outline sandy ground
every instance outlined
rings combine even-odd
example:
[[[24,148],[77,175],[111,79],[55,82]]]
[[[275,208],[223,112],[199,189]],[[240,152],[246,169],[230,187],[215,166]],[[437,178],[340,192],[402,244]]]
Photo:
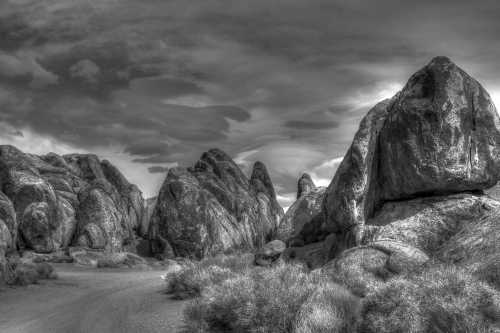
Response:
[[[59,276],[58,280],[42,281],[38,284],[26,287],[8,288],[0,291],[0,333],[29,333],[90,332],[94,333],[105,332],[176,332],[182,323],[181,318],[184,302],[171,300],[161,291],[164,287],[163,282],[160,278],[162,271],[140,271],[128,269],[98,269],[79,268],[69,264],[54,264]]]

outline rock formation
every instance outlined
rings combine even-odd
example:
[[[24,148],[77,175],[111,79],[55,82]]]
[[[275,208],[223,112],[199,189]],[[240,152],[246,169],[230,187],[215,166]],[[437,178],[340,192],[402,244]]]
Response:
[[[327,232],[337,234],[339,250],[360,244],[365,225],[386,202],[429,196],[458,193],[466,191],[481,191],[494,185],[500,177],[500,145],[499,117],[489,96],[482,86],[447,58],[437,57],[410,78],[405,87],[391,100],[380,103],[371,110],[362,121],[351,146],[326,192],[323,208]]]
[[[358,226],[364,224],[366,212],[370,210],[372,204],[369,197],[372,179],[377,179],[371,176],[377,166],[376,148],[378,144],[378,135],[383,125],[388,113],[387,109],[389,101],[383,101],[370,110],[362,120],[358,130],[351,145],[326,191],[323,203],[323,210],[327,228],[324,232],[347,234],[347,237],[355,233],[354,229]],[[355,244],[355,240],[347,238],[345,247],[349,247]]]
[[[310,175],[306,173],[305,173],[299,178],[297,186],[297,193],[296,198],[298,199],[312,190],[316,188],[316,187]]]
[[[42,253],[53,252],[71,245],[85,246],[96,249],[119,250],[133,240],[142,218],[143,208],[142,194],[135,185],[131,185],[117,169],[107,161],[100,161],[95,155],[77,154],[61,156],[51,153],[42,157],[24,153],[12,146],[0,146],[0,212],[0,228],[3,240],[10,238],[10,244],[7,248],[17,247]],[[6,236],[6,230],[10,231],[10,237]]]
[[[239,248],[250,248],[263,245],[274,236],[283,213],[282,209],[277,203],[274,189],[264,165],[259,162],[255,163],[250,180],[243,173],[229,156],[216,148],[204,153],[192,168],[175,168],[170,170],[161,188],[149,227],[149,236],[154,241],[153,252],[159,255],[167,256],[171,255],[195,257],[200,258],[208,255]]]
[[[287,241],[293,238],[297,238],[305,225],[318,215],[321,213],[321,205],[323,201],[326,188],[322,187],[316,187],[310,176],[305,173],[300,178],[298,182],[297,199],[289,208],[281,220],[279,225],[277,238],[283,241]]]
[[[500,176],[500,120],[490,97],[480,84],[448,59],[443,57],[434,58],[425,68],[412,76],[407,84],[390,106],[389,115],[380,133],[380,149],[378,153],[379,169],[377,176],[379,180],[375,198],[380,204],[386,201],[405,199],[417,196],[443,194],[486,189],[496,184]]]
[[[424,263],[431,257],[447,263],[469,264],[472,270],[478,269],[485,257],[497,255],[500,241],[497,224],[500,208],[500,203],[482,192],[498,183],[500,176],[500,121],[495,108],[488,94],[481,85],[448,59],[439,56],[411,77],[403,90],[390,100],[378,104],[363,118],[352,144],[326,192],[322,207],[323,225],[321,230],[332,241],[328,257],[335,258],[322,269],[329,274],[347,282],[354,289],[363,294],[383,283],[390,276],[404,272]],[[316,232],[320,229],[319,223],[313,224]],[[494,198],[496,191],[491,189],[490,193]]]

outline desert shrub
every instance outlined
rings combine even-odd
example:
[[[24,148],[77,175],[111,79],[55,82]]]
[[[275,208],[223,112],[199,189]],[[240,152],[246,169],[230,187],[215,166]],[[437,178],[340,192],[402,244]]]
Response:
[[[306,301],[302,306],[299,312],[295,325],[294,332],[297,333],[347,333],[356,332],[359,321],[359,316],[361,308],[361,303],[359,298],[355,296],[343,286],[333,283],[324,283],[317,286],[316,290]]]
[[[122,263],[112,258],[101,258],[97,260],[97,268],[118,268],[122,266]]]
[[[43,263],[38,263],[35,265],[39,280],[40,279],[52,279],[57,278],[57,275],[54,270],[53,266],[45,262],[41,262]]]
[[[13,263],[9,263],[12,271],[10,279],[9,284],[13,285],[17,285],[24,286],[37,283],[40,279],[53,279],[57,278],[57,274],[54,271],[53,267],[49,264],[44,262],[42,263],[28,263],[17,262]]]
[[[480,263],[478,263],[474,271],[474,275],[480,280],[485,282],[489,284],[498,290],[500,290],[500,259],[497,255],[493,255],[482,259]]]
[[[500,310],[500,294],[488,285],[478,280],[465,269],[455,266],[434,265],[426,268],[418,274],[402,276],[392,279],[384,286],[376,290],[364,299],[362,314],[363,320],[361,332],[411,332],[415,333],[426,332],[489,332],[499,328]]]
[[[336,289],[343,287],[332,284],[326,284],[326,277],[318,273],[310,273],[303,265],[281,263],[273,267],[267,268],[255,268],[236,273],[231,277],[208,286],[203,290],[200,297],[189,304],[186,308],[184,314],[186,324],[184,332],[292,332],[323,332],[317,328],[324,327],[324,323],[315,323],[312,311],[316,310],[329,311],[325,316],[333,316],[342,317],[343,312],[355,305],[354,296],[350,295],[346,290],[344,294]],[[351,324],[335,323],[329,327],[347,327]],[[335,299],[339,301],[338,305],[322,306]],[[321,293],[321,288],[325,288],[325,294]],[[332,297],[325,296],[332,291]],[[322,316],[316,320],[325,320]],[[349,295],[354,298],[343,297]]]
[[[241,273],[248,269],[252,266],[253,256],[249,255],[221,255],[216,257],[204,259],[200,261],[187,261],[182,264],[182,269],[173,271],[167,274],[164,278],[167,285],[166,292],[176,299],[185,299],[200,296],[202,291],[205,287],[220,283],[225,280],[234,277],[236,273]]]

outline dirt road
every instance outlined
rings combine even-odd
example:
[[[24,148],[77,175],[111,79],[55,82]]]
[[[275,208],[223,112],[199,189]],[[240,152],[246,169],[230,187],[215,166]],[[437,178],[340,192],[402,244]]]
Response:
[[[49,333],[69,332],[73,333],[86,332],[98,333],[103,332],[175,332],[181,325],[182,309],[185,303],[168,299],[162,292],[164,282],[159,278],[163,271],[143,271],[120,269],[98,269],[77,268],[70,264],[59,264],[55,266],[59,276],[58,280],[43,281],[39,284],[21,288],[10,288],[0,291],[0,332],[7,333]]]

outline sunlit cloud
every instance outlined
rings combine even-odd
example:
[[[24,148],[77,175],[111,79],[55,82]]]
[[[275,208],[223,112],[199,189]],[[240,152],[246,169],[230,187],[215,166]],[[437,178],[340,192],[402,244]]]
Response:
[[[324,187],[328,186],[333,178],[338,167],[342,161],[344,157],[338,157],[326,161],[315,167],[310,171],[310,175],[312,179],[316,186],[324,186]]]
[[[353,106],[353,110],[364,108],[371,107],[383,100],[391,98],[398,92],[403,88],[403,84],[399,83],[391,82],[393,83],[379,83],[376,87],[372,89],[359,91],[354,94],[350,96],[346,99],[345,103]]]
[[[489,90],[489,93],[491,98],[497,109],[497,111],[500,111],[500,88],[493,89]]]

